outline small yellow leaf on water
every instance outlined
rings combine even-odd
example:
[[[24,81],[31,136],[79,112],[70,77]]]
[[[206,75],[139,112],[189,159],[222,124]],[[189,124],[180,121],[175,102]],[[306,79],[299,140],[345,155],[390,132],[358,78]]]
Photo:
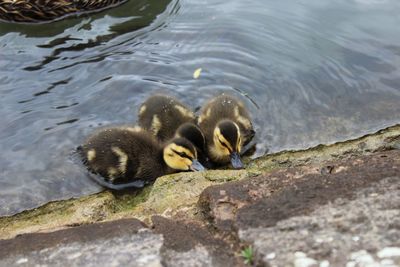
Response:
[[[202,69],[203,68],[199,68],[195,70],[193,74],[193,78],[196,79],[198,79],[201,73]]]

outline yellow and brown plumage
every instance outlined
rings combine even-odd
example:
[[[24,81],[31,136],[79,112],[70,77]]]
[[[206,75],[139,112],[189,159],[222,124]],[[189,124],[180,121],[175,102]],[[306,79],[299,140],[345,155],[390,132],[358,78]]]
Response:
[[[110,7],[126,2],[128,0],[96,0],[98,1],[90,0],[2,0],[0,3],[0,19],[6,21],[26,23],[34,23],[47,22],[60,19],[64,17],[81,13],[98,11]]]
[[[155,136],[162,142],[167,141],[175,135],[177,129],[184,123],[195,123],[195,116],[192,110],[175,98],[167,95],[158,94],[149,97],[139,108],[138,117],[138,125],[152,133]]]
[[[240,155],[242,147],[248,144],[253,139],[255,132],[251,120],[250,115],[242,101],[228,94],[223,94],[208,101],[204,106],[198,119],[198,124],[205,136],[207,144],[207,153],[212,162],[219,164],[225,164],[231,161],[233,167],[238,168],[242,168],[243,166],[240,160]]]
[[[198,155],[199,161],[208,168],[210,165],[206,154],[205,145],[205,137],[201,130],[195,123],[196,120],[193,111],[175,98],[170,96],[159,94],[151,96],[140,106],[138,124],[143,128],[147,130],[160,140],[162,143],[174,137],[181,137],[185,138],[195,145]]]
[[[131,185],[135,185],[134,181],[141,181],[143,185],[152,182],[158,177],[167,174],[179,171],[200,170],[204,169],[197,160],[197,154],[196,150],[191,142],[184,138],[175,138],[163,145],[147,132],[139,128],[117,127],[100,130],[89,137],[79,149],[81,155],[84,163],[90,171],[103,177],[105,182],[99,184],[112,189],[122,189]]]
[[[205,137],[203,133],[199,127],[195,124],[190,122],[187,122],[183,124],[176,130],[175,135],[175,137],[181,137],[185,138],[191,142],[195,147],[197,151],[199,162],[207,168],[211,168],[212,166],[207,156],[206,149],[206,142]]]

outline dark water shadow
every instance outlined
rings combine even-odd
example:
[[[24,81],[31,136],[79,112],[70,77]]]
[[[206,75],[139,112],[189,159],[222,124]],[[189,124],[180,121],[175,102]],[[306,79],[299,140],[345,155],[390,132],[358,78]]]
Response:
[[[50,24],[30,25],[17,24],[13,25],[7,23],[9,31],[16,31],[24,35],[29,38],[42,37],[47,37],[43,44],[36,45],[37,47],[51,49],[51,53],[35,64],[22,68],[27,71],[37,71],[56,60],[60,59],[62,53],[69,52],[78,52],[90,48],[96,47],[126,33],[138,32],[131,38],[136,38],[142,34],[158,28],[163,25],[163,20],[154,29],[140,30],[150,26],[157,17],[164,13],[167,17],[169,12],[165,12],[172,0],[163,0],[159,1],[155,0],[141,0],[139,1],[131,1],[118,7],[102,12],[98,14],[82,16],[78,18],[67,19]],[[79,34],[80,30],[85,30],[96,33],[94,28],[98,20],[107,18],[111,20],[110,25],[104,25],[108,28],[105,34],[99,34],[87,39],[82,39]],[[83,61],[76,61],[71,64],[53,69],[52,71],[62,70],[78,64],[102,61],[107,55],[107,53],[102,53],[91,58],[88,58]],[[178,0],[172,6],[171,13],[179,6]],[[0,34],[8,28],[0,24]],[[72,27],[78,28],[72,32],[66,32]]]
[[[0,21],[0,36],[10,32],[17,32],[27,37],[50,37],[58,35],[66,30],[79,24],[86,20],[89,20],[86,24],[80,27],[91,27],[91,22],[108,16],[115,18],[126,18],[125,22],[118,23],[110,27],[110,29],[113,33],[107,36],[109,37],[101,41],[106,41],[110,39],[114,36],[137,30],[145,27],[151,24],[158,15],[165,11],[167,7],[172,0],[132,0],[113,8],[104,10],[97,13],[83,14],[66,18],[62,20],[43,24],[23,24]],[[66,38],[58,40],[53,40],[51,45],[54,44],[58,44],[70,39]]]

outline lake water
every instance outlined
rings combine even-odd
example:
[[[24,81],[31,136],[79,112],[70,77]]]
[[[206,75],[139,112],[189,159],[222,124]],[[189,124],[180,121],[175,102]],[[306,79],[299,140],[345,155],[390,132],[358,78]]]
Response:
[[[155,92],[169,92],[193,107],[198,107],[207,99],[218,92],[227,91],[243,97],[252,112],[259,140],[256,155],[288,149],[298,149],[357,137],[400,122],[400,0],[230,0],[200,0],[132,0],[122,6],[93,15],[88,15],[43,25],[27,25],[0,23],[0,160],[0,215],[10,215],[54,200],[70,198],[98,192],[102,189],[87,178],[83,169],[71,160],[71,153],[95,128],[106,125],[135,124],[138,105],[148,96]],[[203,68],[200,77],[194,80],[193,73],[198,68]]]

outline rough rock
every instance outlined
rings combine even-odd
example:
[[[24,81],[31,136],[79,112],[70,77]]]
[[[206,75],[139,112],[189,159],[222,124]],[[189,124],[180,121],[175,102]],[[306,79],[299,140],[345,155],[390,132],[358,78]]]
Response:
[[[133,235],[127,234],[119,237],[115,237],[107,239],[96,240],[88,242],[75,242],[57,245],[57,246],[38,251],[34,251],[27,254],[14,256],[2,259],[0,261],[0,266],[11,266],[15,265],[22,266],[119,266],[162,267],[161,260],[160,249],[162,245],[162,236],[153,234],[148,231],[142,231]]]
[[[13,254],[25,254],[30,251],[37,250],[41,250],[53,247],[57,245],[76,242],[91,242],[97,240],[102,240],[109,239],[126,235],[131,235],[136,233],[141,229],[146,227],[143,223],[136,219],[123,219],[118,221],[84,225],[79,226],[48,233],[42,233],[22,234],[12,239],[0,240],[0,259],[4,258]]]
[[[219,231],[237,234],[242,243],[251,245],[255,250],[259,265],[275,266],[400,266],[400,258],[397,254],[400,248],[400,150],[379,152],[366,156],[349,157],[345,160],[329,162],[319,166],[308,165],[283,171],[279,170],[257,177],[227,184],[209,187],[202,194],[199,201],[205,216]]]
[[[124,219],[118,221],[85,225],[57,231],[49,233],[25,234],[9,240],[0,240],[0,266],[86,266],[119,266],[123,265],[140,266],[161,266],[161,256],[160,251],[163,243],[163,239],[161,235],[151,233],[148,229],[146,230],[145,225],[136,219]]]
[[[153,223],[153,231],[158,234],[162,234],[165,240],[163,248],[163,255],[165,255],[166,264],[170,266],[239,266],[242,261],[235,257],[233,249],[230,244],[215,235],[206,227],[194,221],[176,221],[158,216],[154,216],[152,219]],[[190,261],[182,260],[186,258],[191,260]]]
[[[393,150],[365,156],[354,157],[334,162],[328,162],[321,166],[308,165],[301,167],[274,171],[270,173],[242,181],[209,187],[200,196],[199,203],[206,216],[210,218],[218,229],[225,231],[255,227],[268,227],[273,226],[279,221],[293,216],[306,214],[312,211],[317,207],[328,203],[338,198],[351,198],[357,190],[364,188],[375,182],[386,178],[400,175],[400,150]]]
[[[185,214],[190,216],[195,210],[193,209],[197,202],[199,196],[204,189],[211,185],[218,184],[231,180],[239,180],[250,176],[247,171],[242,170],[238,171],[228,170],[213,170],[207,172],[183,173],[179,173],[161,177],[157,179],[144,202],[140,203],[131,210],[124,213],[123,216],[129,215],[134,216],[140,219],[145,220],[156,214],[171,217],[175,216],[179,217],[179,211],[183,210]]]
[[[252,244],[259,255],[261,262],[270,266],[281,266],[294,264],[294,266],[320,266],[324,264],[331,266],[400,266],[400,176],[384,179],[370,187],[360,190],[352,200],[340,198],[319,207],[308,215],[296,216],[280,221],[275,225],[271,227],[252,228],[238,231],[241,240]],[[273,253],[273,258],[267,257]]]
[[[202,267],[217,266],[213,262],[206,248],[202,246],[197,246],[185,252],[178,252],[171,250],[167,250],[163,252],[164,259],[163,263],[167,266],[176,267]],[[219,265],[222,266],[227,266],[225,265]]]
[[[0,240],[0,266],[62,266],[66,265],[75,266],[187,266],[197,267],[205,266],[241,266],[241,259],[236,257],[230,244],[219,238],[198,222],[192,221],[175,221],[159,216],[154,215],[152,229],[148,229],[146,225],[135,219],[124,219],[112,222],[89,224],[48,233],[24,234],[8,240]]]

